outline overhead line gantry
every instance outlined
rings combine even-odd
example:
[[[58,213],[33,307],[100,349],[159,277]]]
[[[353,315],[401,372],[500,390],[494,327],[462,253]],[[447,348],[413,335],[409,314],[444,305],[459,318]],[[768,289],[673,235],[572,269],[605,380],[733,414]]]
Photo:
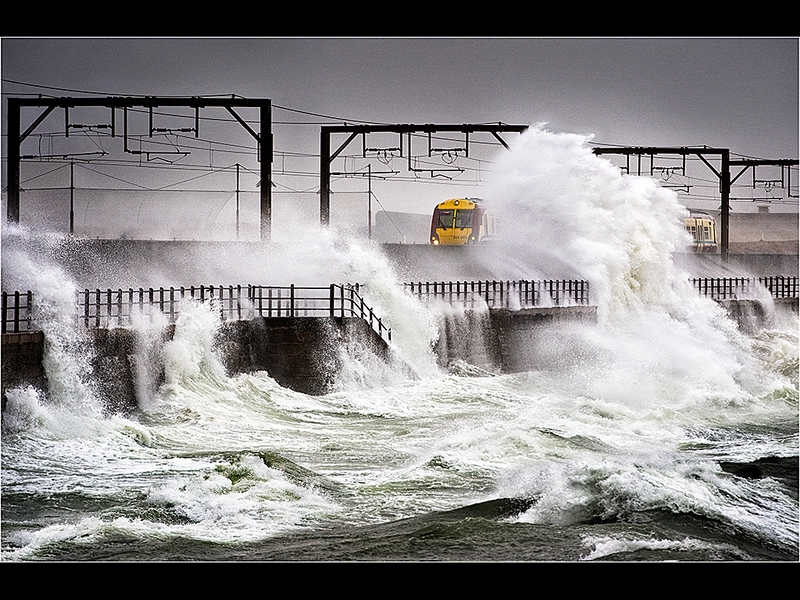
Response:
[[[696,155],[719,179],[721,200],[720,219],[721,236],[720,241],[720,251],[723,261],[727,261],[729,249],[729,222],[731,185],[748,169],[761,165],[782,166],[798,165],[798,159],[760,160],[752,160],[748,159],[734,160],[730,159],[730,150],[723,148],[695,147],[600,147],[592,149],[595,155],[610,154],[620,154],[628,157],[628,172],[630,172],[630,156],[653,156],[657,154],[676,154],[681,156]],[[719,170],[707,160],[706,155],[719,156],[720,160],[720,166]],[[731,177],[731,165],[740,165],[744,167],[735,177]],[[639,164],[639,175],[641,175],[641,164]]]
[[[123,132],[125,153],[139,153],[127,148],[127,110],[138,106],[149,110],[150,116],[150,134],[167,131],[153,127],[152,112],[154,107],[175,106],[194,108],[195,112],[194,128],[180,130],[193,132],[198,137],[200,107],[224,107],[234,118],[256,141],[260,166],[260,231],[262,240],[269,240],[271,232],[272,195],[272,181],[271,166],[273,158],[273,138],[271,128],[271,99],[183,97],[108,97],[101,99],[81,97],[41,98],[32,99],[8,98],[8,122],[7,126],[8,142],[7,180],[8,184],[7,222],[18,223],[20,212],[20,172],[21,144],[56,108],[64,108],[66,133],[67,138],[71,128],[77,127],[69,122],[69,109],[75,107],[105,107],[111,109],[111,135],[116,138],[116,122],[115,109],[123,109]],[[256,132],[234,109],[242,107],[256,108],[260,110],[259,123],[260,132]],[[21,132],[21,107],[45,107],[43,111],[25,131]]]
[[[432,148],[430,141],[431,134],[441,132],[459,132],[465,134],[465,146],[456,150],[463,152],[468,156],[469,150],[469,134],[477,132],[490,132],[507,150],[509,147],[499,134],[503,132],[522,132],[528,129],[528,125],[508,125],[499,123],[493,124],[437,125],[433,124],[416,125],[412,124],[323,126],[321,130],[320,157],[320,220],[322,225],[326,226],[330,223],[331,164],[350,143],[359,135],[384,132],[399,134],[399,146],[390,150],[400,152],[401,158],[407,150],[410,171],[416,170],[411,167],[411,133],[427,133],[429,138],[428,149],[429,156],[434,152],[441,152],[442,149]],[[331,154],[331,135],[335,133],[349,133],[350,135],[336,151]],[[407,147],[403,142],[403,135],[407,135]],[[364,154],[368,150],[364,142]]]

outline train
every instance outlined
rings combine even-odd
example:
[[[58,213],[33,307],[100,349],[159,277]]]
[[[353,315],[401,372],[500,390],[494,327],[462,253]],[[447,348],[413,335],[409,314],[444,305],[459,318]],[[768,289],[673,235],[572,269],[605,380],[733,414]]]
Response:
[[[682,221],[685,229],[692,237],[692,241],[690,245],[690,250],[700,253],[712,253],[717,251],[718,246],[715,220],[711,216],[701,213],[692,213],[689,217],[684,217]]]
[[[452,198],[439,203],[434,209],[431,222],[430,245],[467,245],[488,243],[496,239],[498,223],[495,214],[486,208],[481,199],[477,198]]]
[[[440,203],[434,208],[431,223],[429,243],[433,245],[462,245],[485,244],[496,240],[498,233],[498,220],[496,214],[487,208],[480,198],[451,198]],[[692,213],[682,220],[684,228],[693,237],[688,250],[700,253],[713,253],[718,251],[717,230],[714,218],[704,213]]]

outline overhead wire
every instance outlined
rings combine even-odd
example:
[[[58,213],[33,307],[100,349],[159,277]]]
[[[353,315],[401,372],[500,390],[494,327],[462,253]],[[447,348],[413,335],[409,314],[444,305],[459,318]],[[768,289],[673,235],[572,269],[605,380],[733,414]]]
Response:
[[[157,147],[161,145],[176,147],[176,142],[180,140],[181,150],[201,152],[234,154],[248,156],[257,155],[258,151],[250,146],[202,137],[194,137],[179,133],[167,133],[175,138],[171,140],[148,139],[148,144]],[[171,188],[225,171],[225,167],[221,168],[189,162],[178,164],[158,164],[138,161],[138,167],[143,168],[177,170],[203,170],[203,174],[156,188],[150,188],[95,170],[93,172],[137,188],[140,191],[179,191]],[[325,120],[312,122],[290,121],[272,121],[272,125],[323,125],[327,123],[338,122],[350,124],[362,124],[387,125],[359,119],[344,119],[340,117],[279,105],[271,104],[274,109]],[[116,96],[112,94],[35,84],[3,78],[4,83],[31,87],[56,92],[80,94],[92,96]],[[475,175],[483,173],[483,165],[492,165],[492,161],[468,156],[450,155],[452,161],[461,160],[468,165],[458,165],[463,173]],[[130,161],[122,161],[116,158],[96,157],[92,159],[85,158],[82,162],[113,167],[132,166]],[[468,181],[459,175],[451,179],[443,180],[432,177],[425,182],[440,185],[451,185],[455,179],[459,185],[481,185],[480,176],[475,181]],[[273,155],[301,159],[318,160],[320,154],[282,151],[273,151]],[[319,177],[319,171],[286,170],[282,168],[280,177]],[[273,184],[284,189],[274,191],[278,193],[310,193],[319,189],[316,185],[303,190],[293,189],[287,185],[276,183],[273,179]],[[718,181],[691,176],[683,175],[688,181],[701,182],[692,184],[693,188],[718,185]],[[86,135],[88,139],[104,152],[101,142],[104,136],[109,136],[108,132],[96,130],[94,136]],[[205,123],[215,122],[234,123],[232,118],[203,115],[200,119]],[[403,175],[399,174],[390,178],[394,182],[406,182],[419,181],[418,176]],[[162,111],[159,116],[174,118],[195,118],[170,111]],[[436,165],[433,161],[425,161],[429,157],[420,156],[421,164],[425,165],[424,171],[435,169]],[[472,139],[470,143],[483,146],[497,146],[497,142],[487,142]],[[437,134],[435,139],[450,142],[456,141],[452,136]],[[694,189],[690,197],[702,201],[704,197],[700,190]],[[58,170],[59,168],[27,178],[28,182]],[[236,94],[213,94],[198,97],[236,97]],[[365,157],[354,154],[341,154],[342,158],[348,157],[355,159]],[[55,132],[38,134],[54,136],[65,135],[66,133]],[[711,201],[719,198],[711,192],[706,200]],[[115,189],[110,187],[108,191],[130,191],[130,188]],[[688,161],[700,161],[699,157],[687,156]],[[411,134],[420,139],[424,134]],[[751,158],[736,153],[736,157]],[[133,95],[123,95],[127,97],[146,97]],[[593,145],[612,145],[592,142]],[[732,199],[732,201],[742,202],[747,200]],[[2,95],[9,96],[9,92],[3,91]],[[67,162],[66,156],[59,159]],[[208,144],[207,148],[199,144]],[[475,164],[478,168],[468,166]],[[190,190],[196,192],[203,190]],[[152,154],[158,154],[157,150]]]

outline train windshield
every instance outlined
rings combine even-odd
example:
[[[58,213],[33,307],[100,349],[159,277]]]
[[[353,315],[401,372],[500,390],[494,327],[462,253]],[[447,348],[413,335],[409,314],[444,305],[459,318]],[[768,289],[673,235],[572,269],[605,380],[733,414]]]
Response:
[[[453,225],[455,215],[453,210],[438,210],[438,217],[436,227],[441,228],[450,229]]]
[[[457,211],[456,215],[455,224],[455,228],[468,228],[472,226],[473,209],[466,210],[462,209]]]

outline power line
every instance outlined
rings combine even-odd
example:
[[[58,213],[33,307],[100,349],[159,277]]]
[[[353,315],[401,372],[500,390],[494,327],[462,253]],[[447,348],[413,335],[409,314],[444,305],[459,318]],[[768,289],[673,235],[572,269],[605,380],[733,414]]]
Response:
[[[78,94],[83,94],[91,96],[120,96],[136,98],[146,98],[146,95],[128,94],[111,94],[85,90],[80,90],[35,84],[3,78],[1,82],[32,87],[65,93]],[[367,123],[366,121],[351,119],[345,119],[328,115],[272,104],[273,108],[295,113],[342,122],[359,123]],[[233,98],[237,96],[236,94],[212,94],[210,95],[201,95],[200,98],[211,98],[215,97],[220,98]],[[317,124],[315,123],[287,123],[290,124]],[[4,96],[12,95],[3,91]],[[230,121],[227,119],[217,119],[223,121]]]

